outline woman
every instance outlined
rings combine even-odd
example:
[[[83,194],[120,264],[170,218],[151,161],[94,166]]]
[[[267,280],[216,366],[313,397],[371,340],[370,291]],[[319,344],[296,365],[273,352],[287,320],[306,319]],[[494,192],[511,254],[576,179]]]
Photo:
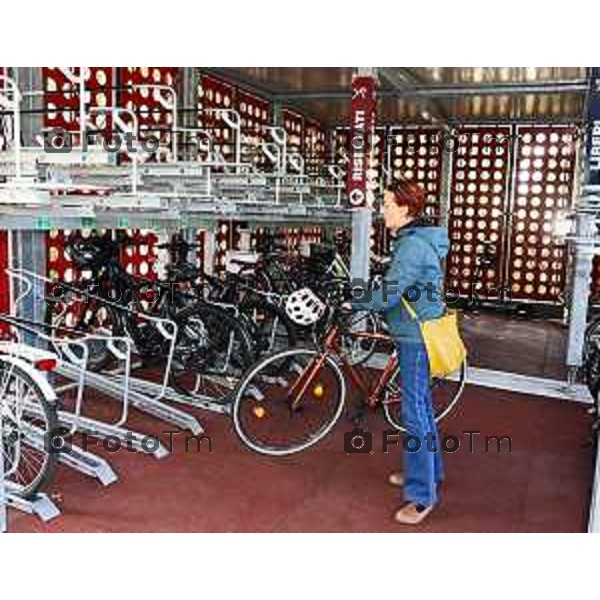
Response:
[[[395,338],[400,368],[402,399],[402,416],[408,435],[418,437],[421,443],[419,451],[416,440],[410,440],[409,449],[404,450],[404,474],[396,472],[389,475],[389,483],[403,488],[405,504],[395,514],[395,519],[401,523],[415,525],[422,522],[432,510],[438,499],[438,486],[443,478],[443,471],[439,437],[433,413],[430,386],[429,361],[418,323],[408,312],[403,297],[410,303],[420,321],[439,318],[445,313],[445,306],[441,296],[443,277],[441,261],[447,254],[449,243],[446,228],[428,226],[423,218],[424,194],[420,186],[402,181],[386,189],[382,209],[386,227],[394,232],[395,240],[391,264],[379,289],[373,291],[370,300],[371,310],[383,312],[391,333]],[[365,302],[355,301],[354,308],[365,310]]]

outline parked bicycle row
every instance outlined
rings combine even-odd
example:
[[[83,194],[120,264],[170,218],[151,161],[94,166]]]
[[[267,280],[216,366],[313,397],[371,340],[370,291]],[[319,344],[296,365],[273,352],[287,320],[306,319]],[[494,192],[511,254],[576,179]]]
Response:
[[[79,282],[53,281],[22,270],[12,270],[12,277],[32,287],[35,279],[46,289],[47,319],[37,324],[15,316],[3,316],[9,330],[0,346],[1,386],[4,431],[2,441],[8,477],[22,497],[34,497],[50,480],[61,454],[39,441],[55,429],[72,434],[84,430],[98,436],[111,434],[126,435],[129,405],[196,432],[203,430],[194,417],[179,406],[206,409],[230,416],[236,434],[247,447],[261,454],[277,456],[299,452],[323,440],[343,414],[357,422],[366,410],[380,408],[391,427],[402,430],[400,376],[392,339],[379,318],[370,312],[348,310],[350,273],[344,259],[331,246],[313,245],[310,257],[290,257],[275,251],[264,252],[254,261],[234,260],[235,271],[213,276],[198,269],[189,255],[195,247],[178,234],[160,248],[169,251],[171,260],[161,281],[131,276],[120,264],[120,254],[125,242],[104,236],[72,237],[66,246],[72,260],[86,277]],[[458,403],[466,380],[466,363],[456,373],[431,380],[436,418],[443,419]],[[101,423],[82,418],[81,407],[89,387],[118,399],[123,408],[116,423]],[[15,363],[15,355],[34,351],[15,334],[25,329],[45,345],[42,363],[38,357]],[[356,387],[361,397],[355,405],[348,406],[348,382]],[[68,408],[49,382],[59,389],[70,389],[71,399]],[[44,369],[54,371],[52,378],[32,376]],[[28,390],[40,378],[44,387]]]

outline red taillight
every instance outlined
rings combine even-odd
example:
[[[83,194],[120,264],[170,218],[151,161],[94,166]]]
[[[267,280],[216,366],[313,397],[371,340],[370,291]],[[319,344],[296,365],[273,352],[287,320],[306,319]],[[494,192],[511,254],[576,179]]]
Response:
[[[47,372],[53,371],[56,367],[57,363],[56,359],[52,358],[46,358],[35,361],[34,365],[36,369],[40,371]]]

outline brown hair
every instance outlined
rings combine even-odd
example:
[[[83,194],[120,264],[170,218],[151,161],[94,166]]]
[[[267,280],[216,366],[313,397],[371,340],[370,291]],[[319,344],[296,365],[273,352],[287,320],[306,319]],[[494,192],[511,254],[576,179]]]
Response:
[[[394,194],[396,204],[399,206],[407,206],[409,215],[413,217],[418,217],[422,215],[425,204],[425,194],[423,189],[419,184],[402,180],[396,180],[386,187],[384,190]]]

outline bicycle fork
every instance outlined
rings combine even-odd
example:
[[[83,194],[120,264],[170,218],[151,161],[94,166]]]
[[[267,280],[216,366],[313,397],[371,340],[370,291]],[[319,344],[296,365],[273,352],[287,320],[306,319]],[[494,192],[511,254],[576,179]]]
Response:
[[[323,353],[317,358],[312,358],[290,390],[288,395],[293,396],[300,385],[300,389],[292,402],[290,408],[292,411],[296,409],[301,399],[306,392],[309,386],[320,369],[321,369],[327,358],[327,353]]]

